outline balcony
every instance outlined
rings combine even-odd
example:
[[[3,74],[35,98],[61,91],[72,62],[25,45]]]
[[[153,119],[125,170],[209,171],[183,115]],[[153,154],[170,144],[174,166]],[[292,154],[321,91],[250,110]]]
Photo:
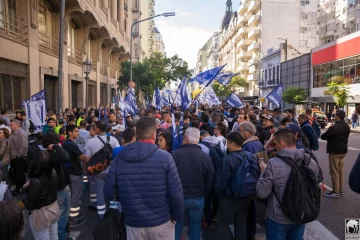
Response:
[[[39,33],[39,49],[42,53],[43,52],[47,53],[51,55],[58,56],[59,46],[59,41],[43,34]]]
[[[256,65],[252,64],[249,68],[249,72],[252,73],[256,72],[258,69],[258,65]]]
[[[336,35],[335,34],[335,32],[333,31],[329,31],[325,32],[325,37],[328,37]]]
[[[236,41],[239,41],[243,36],[248,34],[249,28],[247,27],[242,27],[238,29],[238,31]]]
[[[330,18],[332,19],[328,19],[326,22],[326,25],[333,24],[335,24],[335,18]]]
[[[239,7],[238,12],[238,14],[239,16],[247,11],[249,4],[247,3],[242,2]]]
[[[254,52],[259,50],[259,43],[255,42],[253,43],[248,47],[248,51],[250,52]]]
[[[246,51],[240,51],[238,55],[238,58],[241,58],[248,59],[252,56],[250,52]]]
[[[81,65],[81,66],[83,65],[83,61],[82,52],[80,50],[72,49],[68,47],[68,61],[74,64]]]
[[[252,29],[248,34],[248,38],[252,40],[256,39],[259,35],[260,33],[260,29]]]
[[[248,9],[249,12],[253,12],[257,11],[260,7],[260,1],[258,0],[251,0],[249,4]]]
[[[249,66],[247,65],[250,65],[246,62],[239,61],[238,68],[237,66],[237,71],[244,72],[242,71],[247,71],[249,70]]]
[[[28,26],[22,22],[17,20],[18,19],[13,18],[6,14],[2,12],[0,12],[0,36],[5,36],[3,37],[9,38],[20,43],[27,44],[28,44]]]
[[[247,13],[239,17],[238,21],[238,25],[241,24],[239,25],[244,25],[242,24],[249,22],[247,21],[251,18],[251,14],[249,13]]]
[[[246,39],[242,39],[238,42],[237,46],[240,47],[240,48],[249,46],[252,42],[251,40]]]
[[[260,17],[259,13],[252,15],[249,19],[248,21],[248,25],[251,26],[255,25],[259,22],[260,18]]]
[[[248,62],[252,65],[258,65],[260,61],[259,60],[258,58],[254,58],[252,59]]]
[[[250,81],[257,81],[259,79],[259,75],[258,72],[254,72],[254,73],[248,75],[247,80]]]
[[[135,12],[139,11],[139,2],[138,1],[140,0],[133,0],[133,5],[132,3],[131,9],[134,13]]]

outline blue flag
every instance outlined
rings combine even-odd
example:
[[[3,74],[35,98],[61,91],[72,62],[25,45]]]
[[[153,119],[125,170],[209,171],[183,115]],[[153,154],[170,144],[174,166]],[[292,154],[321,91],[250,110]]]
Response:
[[[226,65],[222,65],[224,66],[217,67],[206,71],[201,73],[194,77],[189,80],[189,83],[196,82],[200,83],[198,84],[208,85],[211,81],[215,79],[215,78],[224,67]]]
[[[98,120],[101,121],[101,107],[99,102],[99,108],[98,109],[99,115]]]
[[[132,114],[136,114],[138,112],[138,108],[136,102],[135,96],[135,92],[133,88],[129,88],[127,95],[124,100],[124,101],[127,105],[128,110],[127,108],[128,113]]]
[[[104,115],[104,122],[107,122],[107,111],[105,105],[103,109]]]
[[[186,86],[187,80],[185,76],[180,84],[179,89],[180,90],[181,102],[182,110],[186,110],[184,109],[188,108],[188,106],[191,101],[188,95]]]
[[[234,93],[233,93],[227,98],[226,103],[233,107],[240,108],[245,107],[245,105],[243,101]]]
[[[155,107],[159,110],[161,110],[161,99],[159,86],[157,86],[155,92]]]
[[[31,96],[30,99],[22,102],[21,106],[24,107],[26,102],[31,101],[36,101],[45,99],[45,89],[44,89],[39,92]]]
[[[208,86],[206,90],[205,91],[204,101],[211,107],[211,106],[216,105],[220,105],[221,103],[216,95],[216,94],[213,89],[212,86]]]
[[[282,97],[283,89],[282,84],[280,84],[265,97],[270,101],[278,108],[280,108],[282,104]]]
[[[230,72],[226,72],[224,73],[220,73],[216,76],[215,80],[216,80],[223,85],[226,86],[230,83],[234,75],[235,76],[239,74],[235,74]]]
[[[180,127],[178,128],[175,123],[175,112],[173,104],[171,107],[172,123],[172,151],[179,149],[182,144],[183,126],[183,115],[181,115],[180,122]]]

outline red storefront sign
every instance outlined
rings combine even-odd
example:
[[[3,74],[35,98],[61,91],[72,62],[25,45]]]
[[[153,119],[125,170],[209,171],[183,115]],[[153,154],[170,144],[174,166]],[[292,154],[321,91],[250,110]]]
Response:
[[[317,51],[312,53],[312,66],[318,65],[321,64],[328,62],[335,61],[341,59],[350,57],[356,55],[360,55],[360,37],[357,37],[334,45]]]

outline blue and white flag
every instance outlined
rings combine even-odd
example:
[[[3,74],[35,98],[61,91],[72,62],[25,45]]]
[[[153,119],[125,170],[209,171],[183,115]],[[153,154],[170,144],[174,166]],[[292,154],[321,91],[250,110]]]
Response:
[[[205,93],[205,101],[210,107],[214,105],[220,105],[221,103],[216,95],[216,94],[213,89],[212,86],[208,86]]]
[[[171,107],[172,123],[172,151],[179,149],[182,144],[183,126],[183,115],[181,115],[179,129],[176,125],[175,122],[175,112],[173,104]],[[182,112],[181,114],[183,114]]]
[[[201,73],[194,77],[189,80],[189,83],[196,82],[200,83],[198,84],[208,85],[211,81],[215,79],[215,78],[224,67],[226,65],[222,65],[224,66],[217,67],[206,71]]]
[[[280,84],[265,97],[270,101],[278,108],[280,108],[282,105],[282,97],[283,89],[282,84]]]
[[[135,96],[135,92],[133,88],[129,88],[128,91],[127,95],[124,100],[124,103],[128,104],[126,105],[128,113],[133,114],[133,115],[137,113],[138,112],[138,108],[136,102]]]
[[[35,126],[34,134],[42,131],[43,126],[46,125],[46,106],[45,99],[41,99],[37,100],[31,101],[26,101],[25,104],[25,111],[28,118],[32,121]]]
[[[245,105],[243,101],[234,93],[233,93],[227,98],[226,103],[233,107],[240,108],[245,107]]]
[[[42,90],[35,94],[31,96],[29,100],[27,100],[23,101],[21,106],[24,107],[26,103],[27,102],[42,100],[46,100],[45,95],[45,89]]]
[[[161,110],[161,98],[159,86],[157,86],[154,94],[154,100],[155,98],[154,106],[157,108],[155,109]]]
[[[182,110],[184,110],[188,108],[191,101],[188,95],[186,86],[187,84],[187,80],[185,76],[184,77],[181,83],[180,84],[179,88],[180,92],[181,102]]]
[[[220,73],[216,76],[215,80],[216,80],[223,85],[226,86],[230,83],[234,75],[235,76],[239,74],[235,74],[231,72],[226,72],[224,73]]]

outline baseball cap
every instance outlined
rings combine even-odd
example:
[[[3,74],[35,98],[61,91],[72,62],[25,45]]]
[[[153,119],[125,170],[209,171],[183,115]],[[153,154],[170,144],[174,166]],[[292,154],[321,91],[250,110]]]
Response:
[[[274,123],[274,119],[273,116],[269,115],[264,115],[263,118],[264,119],[271,121],[273,123]]]
[[[300,127],[296,124],[290,123],[292,124],[288,124],[287,127],[288,128],[290,128],[293,132],[297,133],[295,132],[301,132],[301,131]]]
[[[125,127],[123,125],[119,124],[114,127],[112,127],[112,130],[117,130],[124,131],[125,129]]]

